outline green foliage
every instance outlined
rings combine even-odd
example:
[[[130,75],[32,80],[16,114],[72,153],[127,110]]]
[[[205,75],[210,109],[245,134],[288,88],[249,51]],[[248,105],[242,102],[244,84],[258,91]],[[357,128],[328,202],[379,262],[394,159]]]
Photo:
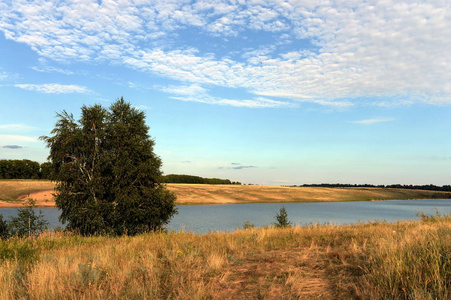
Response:
[[[58,115],[58,120],[52,132],[53,136],[42,138],[50,149],[49,159],[52,164],[52,179],[56,181],[56,206],[62,210],[60,220],[67,224],[67,229],[77,231],[83,235],[100,234],[126,234],[130,235],[159,229],[167,223],[175,212],[175,195],[167,190],[161,183],[161,159],[153,153],[154,142],[148,134],[144,113],[135,109],[121,98],[108,109],[98,105],[81,107],[81,119],[76,121],[73,116],[65,111]]]
[[[51,175],[52,165],[50,162],[45,162],[40,165],[40,178],[43,179],[51,179]]]
[[[21,160],[0,160],[0,179],[38,179],[42,178],[41,169],[41,165],[37,162],[25,159]]]
[[[9,229],[6,221],[4,219],[3,221],[3,216],[4,215],[0,214],[0,239],[6,239],[9,235]]]
[[[3,241],[0,240],[0,261],[5,260],[11,260],[23,262],[30,262],[36,260],[38,251],[34,243],[27,239],[14,238],[10,238],[9,240]]]
[[[288,216],[286,210],[284,206],[283,205],[280,209],[278,214],[276,214],[275,218],[277,222],[273,224],[276,225],[274,226],[279,228],[282,227],[288,227],[292,225],[293,224],[289,221]]]
[[[44,218],[41,211],[37,215],[34,209],[35,205],[35,200],[29,199],[27,204],[25,208],[18,209],[18,213],[17,217],[12,217],[8,225],[11,235],[22,237],[31,236],[37,236],[43,231],[47,229],[48,223]]]
[[[250,229],[255,228],[255,225],[251,222],[248,220],[246,220],[243,225],[243,229]]]

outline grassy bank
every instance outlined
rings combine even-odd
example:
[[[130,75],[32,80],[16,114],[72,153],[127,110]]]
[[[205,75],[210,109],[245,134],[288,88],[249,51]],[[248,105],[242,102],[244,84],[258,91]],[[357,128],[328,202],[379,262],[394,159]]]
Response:
[[[384,200],[401,199],[426,199],[451,198],[451,192],[444,192],[421,190],[379,188],[336,188],[314,187],[291,187],[247,185],[217,185],[195,184],[168,184],[167,187],[177,195],[177,205],[202,204],[233,204],[237,203],[302,202],[354,201]],[[17,180],[0,180],[0,206],[20,205],[25,198],[30,197],[37,200],[37,206],[50,206],[54,205],[52,195],[54,184],[49,181]]]
[[[238,230],[232,233],[213,233],[202,235],[186,233],[163,233],[147,234],[134,237],[82,237],[53,233],[34,239],[13,239],[0,242],[0,299],[300,299],[449,299],[451,295],[451,217],[433,216],[416,222],[382,223],[371,223],[348,226],[314,226],[279,229],[269,228]]]

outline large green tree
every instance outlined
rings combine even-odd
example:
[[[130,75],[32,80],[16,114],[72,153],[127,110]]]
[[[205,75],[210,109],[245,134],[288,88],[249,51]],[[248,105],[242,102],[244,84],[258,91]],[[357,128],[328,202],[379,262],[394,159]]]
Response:
[[[64,111],[58,115],[58,120],[50,136],[41,137],[50,149],[49,159],[52,164],[52,179],[56,181],[56,206],[62,210],[60,220],[67,224],[68,229],[76,230],[85,235],[92,234],[124,234],[133,235],[139,233],[161,229],[176,212],[175,197],[161,182],[161,160],[153,151],[154,142],[148,134],[149,127],[145,123],[145,114],[129,105],[122,97],[107,109],[99,105],[81,107],[81,117],[77,122],[72,115]]]

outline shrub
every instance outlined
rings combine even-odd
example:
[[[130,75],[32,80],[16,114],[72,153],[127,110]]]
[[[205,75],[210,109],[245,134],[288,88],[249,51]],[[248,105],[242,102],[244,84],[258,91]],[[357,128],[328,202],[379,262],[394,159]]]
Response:
[[[255,228],[255,225],[251,222],[248,220],[246,220],[243,225],[243,229],[248,229]]]
[[[3,215],[0,214],[0,239],[6,239],[9,235],[9,230],[7,222],[3,220]]]
[[[274,223],[275,227],[281,228],[282,227],[288,227],[292,225],[293,224],[289,221],[288,216],[286,210],[284,206],[283,205],[280,209],[278,214],[276,214],[275,218],[277,221],[278,222]]]
[[[41,211],[37,215],[34,209],[35,205],[35,200],[29,199],[27,204],[25,208],[18,209],[18,213],[17,217],[12,217],[9,223],[9,227],[12,235],[15,235],[20,237],[31,236],[35,236],[39,235],[42,231],[46,230],[49,223],[44,218]]]

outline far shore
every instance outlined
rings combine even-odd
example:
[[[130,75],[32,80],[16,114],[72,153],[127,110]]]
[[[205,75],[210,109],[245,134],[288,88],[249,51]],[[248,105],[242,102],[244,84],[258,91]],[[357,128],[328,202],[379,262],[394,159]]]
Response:
[[[327,202],[360,201],[392,200],[435,199],[451,198],[451,193],[434,191],[401,189],[352,187],[346,188],[300,187],[267,186],[259,185],[220,185],[198,184],[167,184],[167,188],[176,194],[177,198],[176,205],[232,204],[255,203],[285,203],[308,202]],[[55,207],[53,183],[46,180],[0,180],[0,208],[20,208],[30,198],[34,200],[36,207]]]

